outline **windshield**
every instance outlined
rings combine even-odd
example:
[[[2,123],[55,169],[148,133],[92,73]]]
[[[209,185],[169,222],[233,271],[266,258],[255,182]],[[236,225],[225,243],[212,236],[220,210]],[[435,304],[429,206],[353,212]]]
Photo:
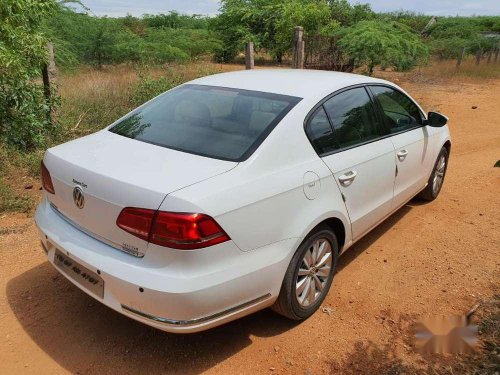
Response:
[[[184,85],[161,95],[142,107],[132,112],[124,119],[109,129],[112,132],[130,138],[181,151],[224,160],[239,161],[248,158],[267,136],[281,119],[301,100],[301,98],[254,91],[197,85]]]

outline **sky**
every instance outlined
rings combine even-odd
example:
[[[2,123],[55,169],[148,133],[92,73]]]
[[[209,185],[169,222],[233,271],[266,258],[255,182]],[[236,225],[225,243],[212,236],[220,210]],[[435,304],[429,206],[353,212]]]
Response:
[[[175,10],[181,13],[190,14],[194,14],[213,15],[217,13],[219,6],[218,0],[99,0],[83,0],[84,4],[91,9],[94,14],[100,16],[107,15],[112,17],[119,16],[124,16],[129,13],[135,16],[139,16],[143,14],[151,14],[166,13],[171,10]],[[463,16],[474,15],[500,15],[500,0],[410,0],[406,1],[390,0],[355,0],[350,2],[354,4],[358,2],[371,4],[373,10],[377,12],[385,12],[401,10],[409,10],[430,15],[443,16],[452,16],[459,15]]]

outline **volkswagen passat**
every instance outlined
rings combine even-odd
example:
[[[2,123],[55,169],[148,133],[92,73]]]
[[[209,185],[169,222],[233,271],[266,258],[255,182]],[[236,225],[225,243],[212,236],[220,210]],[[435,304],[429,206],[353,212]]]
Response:
[[[255,70],[214,75],[189,82],[156,97],[99,132],[47,150],[41,168],[45,195],[35,215],[44,250],[54,267],[79,288],[116,311],[144,323],[169,332],[192,332],[207,329],[270,306],[285,317],[301,321],[316,312],[331,286],[340,254],[418,193],[424,200],[435,200],[443,184],[451,145],[446,116],[431,111],[427,116],[419,105],[397,85],[386,81],[353,74],[297,70]]]

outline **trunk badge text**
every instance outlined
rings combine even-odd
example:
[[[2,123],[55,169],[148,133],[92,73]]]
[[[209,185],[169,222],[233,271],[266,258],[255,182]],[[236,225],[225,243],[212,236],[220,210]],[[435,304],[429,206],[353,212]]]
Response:
[[[75,204],[79,209],[83,209],[83,208],[85,204],[85,200],[82,189],[78,186],[73,189],[73,199]]]
[[[72,179],[72,182],[77,185],[81,186],[83,188],[87,188],[87,184],[86,184],[83,182],[78,181],[74,179]]]

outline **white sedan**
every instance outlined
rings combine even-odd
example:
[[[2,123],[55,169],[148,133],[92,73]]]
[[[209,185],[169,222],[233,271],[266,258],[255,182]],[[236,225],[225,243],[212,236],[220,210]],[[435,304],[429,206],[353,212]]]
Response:
[[[433,112],[426,114],[410,96],[393,83],[364,76],[333,72],[276,69],[244,71],[213,75],[186,83],[158,96],[97,133],[48,149],[41,165],[45,195],[36,212],[36,221],[48,259],[66,278],[94,298],[118,312],[149,325],[170,332],[192,332],[204,330],[268,307],[291,319],[302,320],[316,312],[330,289],[340,254],[417,194],[427,201],[437,198],[444,180],[451,145],[446,116]]]

